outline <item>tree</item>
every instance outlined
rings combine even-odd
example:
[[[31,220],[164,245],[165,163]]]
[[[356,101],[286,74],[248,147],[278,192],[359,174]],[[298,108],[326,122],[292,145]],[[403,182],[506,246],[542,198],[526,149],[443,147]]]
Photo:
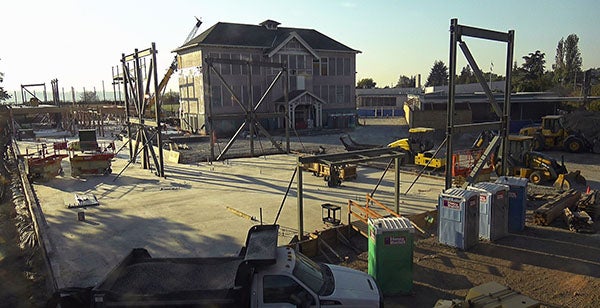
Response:
[[[357,88],[363,88],[361,89],[371,88],[375,88],[376,86],[376,82],[374,82],[372,78],[364,78],[360,80],[359,80],[357,84]]]
[[[557,83],[563,84],[564,80],[565,73],[564,52],[564,40],[562,37],[557,44],[555,59],[555,64],[553,65],[554,75],[554,81]]]
[[[537,50],[521,58],[525,61],[521,66],[517,68],[516,61],[513,67],[512,78],[512,86],[514,91],[519,92],[530,92],[545,91],[553,87],[552,80],[554,74],[545,71],[545,54]]]
[[[11,95],[10,95],[5,91],[3,87],[0,86],[0,102],[8,99],[11,98]],[[0,83],[4,82],[3,81],[4,75],[4,73],[0,72]]]
[[[85,91],[81,94],[80,99],[81,101],[86,102],[95,102],[99,101],[99,99],[96,92],[92,91]]]
[[[576,81],[577,75],[581,72],[582,60],[581,54],[578,47],[579,37],[575,34],[570,34],[567,38],[564,43],[564,60],[566,72],[567,81]]]
[[[525,61],[522,65],[522,67],[525,72],[525,77],[532,80],[540,79],[543,75],[545,71],[545,53],[542,53],[538,50],[536,50],[535,53],[531,53],[527,56],[522,57]]]
[[[474,74],[469,65],[466,65],[466,66],[462,68],[460,74],[457,78],[456,80],[457,84],[465,84],[478,82]]]
[[[561,84],[575,82],[579,73],[581,73],[582,59],[578,45],[579,39],[576,34],[571,34],[565,39],[561,38],[558,43],[556,52],[555,63],[553,66],[555,73],[554,81]]]
[[[425,86],[438,86],[447,84],[449,74],[448,73],[448,69],[444,63],[444,62],[440,60],[436,60],[431,70],[426,82]]]
[[[408,88],[415,87],[416,83],[416,79],[414,76],[410,77],[410,78],[404,75],[400,75],[399,79],[396,85],[396,87],[401,88]]]

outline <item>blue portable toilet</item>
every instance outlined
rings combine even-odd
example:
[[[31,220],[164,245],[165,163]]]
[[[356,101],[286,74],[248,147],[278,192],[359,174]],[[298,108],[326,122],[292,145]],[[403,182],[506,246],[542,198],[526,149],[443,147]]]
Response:
[[[446,190],[439,195],[438,212],[439,220],[438,231],[438,239],[440,243],[465,250],[477,244],[479,231],[479,193],[472,190],[457,188],[451,188]]]
[[[528,179],[524,178],[507,176],[500,176],[494,183],[508,185],[509,187],[508,196],[509,201],[508,230],[510,232],[519,232],[524,230],[525,225],[527,198],[527,187]]]
[[[479,211],[479,237],[482,239],[493,241],[508,235],[508,213],[509,209],[508,196],[509,186],[507,185],[485,182],[480,182],[469,186],[467,189],[478,191],[480,196]]]

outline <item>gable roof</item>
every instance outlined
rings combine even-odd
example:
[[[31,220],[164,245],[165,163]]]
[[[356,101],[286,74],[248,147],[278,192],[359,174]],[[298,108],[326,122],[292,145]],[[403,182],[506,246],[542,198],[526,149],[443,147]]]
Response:
[[[360,53],[360,51],[353,49],[315,30],[311,29],[292,28],[278,27],[274,29],[269,29],[264,26],[219,22],[214,25],[183,45],[174,50],[176,52],[185,50],[193,47],[207,45],[238,47],[249,47],[270,49],[275,48],[289,37],[294,32],[314,50],[342,51],[347,52]]]

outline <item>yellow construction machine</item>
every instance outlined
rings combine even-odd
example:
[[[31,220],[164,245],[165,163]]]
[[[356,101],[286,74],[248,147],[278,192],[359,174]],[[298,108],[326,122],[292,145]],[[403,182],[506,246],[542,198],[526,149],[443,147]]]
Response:
[[[504,175],[517,176],[523,178],[528,178],[531,183],[538,184],[542,184],[546,182],[554,181],[554,187],[561,189],[569,189],[579,187],[585,187],[586,181],[579,171],[573,172],[568,172],[563,161],[559,164],[556,159],[540,152],[532,151],[534,138],[533,136],[510,135],[508,139],[508,152],[506,174]],[[500,151],[494,158],[494,165],[497,175],[501,175],[502,166]]]
[[[445,158],[441,157],[433,157],[434,152],[433,147],[434,146],[433,139],[433,134],[436,129],[424,127],[409,128],[409,136],[406,138],[400,139],[387,145],[389,147],[398,147],[407,153],[410,161],[414,162],[415,165],[426,166],[434,168],[440,168],[445,166]]]
[[[589,152],[600,153],[600,142],[591,138],[594,132],[587,132],[567,127],[565,115],[548,115],[541,118],[542,120],[541,126],[524,127],[519,131],[519,135],[530,136],[534,137],[533,149],[537,151],[547,149],[560,149],[574,153],[585,152]],[[572,122],[577,122],[586,121],[585,117],[579,116],[581,120],[578,120],[578,113],[569,116]]]

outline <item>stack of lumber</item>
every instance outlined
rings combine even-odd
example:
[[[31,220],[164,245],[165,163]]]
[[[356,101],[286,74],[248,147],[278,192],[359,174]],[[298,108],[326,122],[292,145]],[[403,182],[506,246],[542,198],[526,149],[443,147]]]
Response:
[[[569,190],[559,195],[557,198],[556,198],[547,202],[534,211],[533,220],[535,224],[542,225],[548,225],[555,219],[563,215],[563,210],[568,207],[574,207],[581,196],[581,192],[573,190]]]
[[[584,211],[572,211],[568,208],[564,209],[565,220],[570,230],[575,232],[582,233],[594,233],[593,222],[590,216]]]

